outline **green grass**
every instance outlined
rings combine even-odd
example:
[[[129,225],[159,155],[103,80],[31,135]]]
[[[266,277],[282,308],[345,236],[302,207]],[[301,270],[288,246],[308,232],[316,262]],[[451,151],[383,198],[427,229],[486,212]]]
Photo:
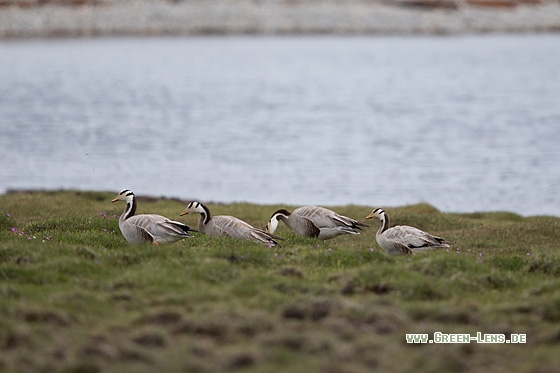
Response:
[[[201,236],[160,247],[127,245],[118,228],[118,217],[125,207],[123,203],[110,203],[113,193],[60,191],[53,192],[11,193],[0,195],[0,372],[305,372],[408,372],[455,372],[478,371],[509,372],[554,372],[560,364],[560,218],[550,217],[523,217],[509,212],[483,212],[467,214],[443,214],[426,204],[387,209],[394,224],[410,224],[454,242],[453,248],[401,257],[387,256],[374,241],[379,222],[371,220],[361,235],[346,236],[323,242],[298,236],[282,225],[276,233],[285,238],[281,247],[269,248],[258,244]],[[527,344],[406,344],[406,333],[428,333],[432,338],[434,332],[472,334],[480,333],[526,334]],[[209,205],[213,214],[233,214],[262,229],[273,211],[279,207],[238,203]],[[197,227],[197,216],[178,217],[186,203],[165,199],[140,199],[138,213],[158,213]],[[362,220],[374,206],[337,206],[335,211]]]

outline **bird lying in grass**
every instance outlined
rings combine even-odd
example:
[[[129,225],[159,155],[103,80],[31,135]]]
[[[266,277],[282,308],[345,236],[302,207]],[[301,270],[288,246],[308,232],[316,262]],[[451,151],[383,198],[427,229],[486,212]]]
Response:
[[[435,249],[445,247],[449,247],[450,243],[439,237],[434,236],[417,228],[405,225],[390,227],[390,220],[388,214],[382,209],[376,207],[365,219],[377,218],[381,221],[381,225],[376,235],[376,240],[380,247],[386,252],[393,255],[400,255]]]
[[[185,238],[192,237],[191,232],[195,231],[188,226],[180,222],[171,220],[163,216],[154,214],[147,214],[135,215],[137,204],[135,196],[132,191],[125,189],[118,194],[111,202],[123,201],[127,203],[126,211],[119,217],[119,227],[123,235],[128,242],[132,244],[139,244],[149,242],[158,245],[168,243],[172,243]]]

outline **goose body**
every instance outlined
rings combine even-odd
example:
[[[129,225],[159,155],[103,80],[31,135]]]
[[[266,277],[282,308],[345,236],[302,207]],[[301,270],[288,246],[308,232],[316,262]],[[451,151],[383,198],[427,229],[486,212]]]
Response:
[[[315,237],[324,240],[330,239],[345,234],[359,234],[360,227],[367,227],[367,225],[345,216],[340,215],[331,210],[317,206],[304,206],[296,209],[291,213],[285,209],[281,209],[274,212],[267,225],[266,230],[272,234],[276,231],[280,220],[284,222],[288,227],[304,237]]]
[[[372,211],[365,219],[377,218],[381,221],[381,225],[376,235],[376,241],[383,250],[392,255],[400,255],[430,250],[443,247],[449,247],[450,243],[439,237],[434,236],[417,228],[405,225],[390,227],[390,220],[388,215],[383,209],[377,208]]]
[[[201,214],[198,224],[198,228],[200,232],[208,236],[229,237],[261,243],[270,246],[278,245],[277,240],[282,238],[268,233],[260,229],[254,227],[242,220],[232,216],[224,215],[212,216],[208,207],[199,202],[193,201],[187,207],[180,215],[193,214]]]
[[[157,245],[167,243],[172,243],[187,237],[193,237],[190,233],[193,230],[185,224],[171,220],[163,216],[155,214],[147,214],[135,215],[137,204],[135,196],[132,191],[125,189],[118,194],[111,202],[124,201],[128,204],[125,211],[119,218],[119,227],[123,235],[128,242],[132,244],[137,244],[149,242]]]

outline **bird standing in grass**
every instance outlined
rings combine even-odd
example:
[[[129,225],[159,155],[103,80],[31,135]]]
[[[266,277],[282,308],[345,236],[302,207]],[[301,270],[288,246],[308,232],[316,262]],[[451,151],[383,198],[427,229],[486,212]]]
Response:
[[[154,214],[147,214],[135,215],[137,204],[135,196],[132,191],[125,189],[118,194],[111,202],[123,201],[127,203],[126,211],[119,217],[119,227],[123,235],[128,242],[132,244],[137,244],[150,242],[156,245],[167,243],[172,243],[187,237],[192,237],[190,232],[195,231],[186,225],[177,221],[173,221],[163,216]]]
[[[296,209],[291,213],[285,209],[280,209],[273,213],[265,229],[270,233],[274,233],[278,226],[280,220],[297,233],[305,237],[316,237],[323,240],[330,239],[345,234],[359,234],[360,227],[368,227],[367,225],[345,216],[340,215],[331,210],[322,207],[314,206],[304,206]]]
[[[209,236],[220,236],[233,237],[239,239],[252,241],[264,244],[270,246],[274,246],[278,245],[278,240],[282,238],[268,233],[260,229],[254,227],[244,221],[232,216],[224,215],[212,216],[208,207],[199,202],[193,201],[187,207],[180,215],[193,214],[201,214],[198,225],[199,232]]]
[[[425,251],[443,247],[449,247],[450,243],[439,237],[434,236],[417,228],[409,226],[398,226],[390,227],[390,220],[388,214],[382,209],[376,207],[365,219],[377,218],[381,221],[381,225],[376,235],[376,241],[383,250],[392,255],[413,254],[420,251]]]

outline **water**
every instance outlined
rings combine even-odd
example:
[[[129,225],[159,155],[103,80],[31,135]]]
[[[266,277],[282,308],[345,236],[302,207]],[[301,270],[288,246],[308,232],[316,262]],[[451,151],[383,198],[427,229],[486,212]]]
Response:
[[[0,190],[27,189],[134,190],[137,194],[209,201],[331,205],[359,204],[382,207],[428,202],[443,211],[460,212],[508,210],[526,215],[548,214],[560,216],[560,67],[560,35],[491,35],[482,36],[416,37],[223,37],[0,41]]]

